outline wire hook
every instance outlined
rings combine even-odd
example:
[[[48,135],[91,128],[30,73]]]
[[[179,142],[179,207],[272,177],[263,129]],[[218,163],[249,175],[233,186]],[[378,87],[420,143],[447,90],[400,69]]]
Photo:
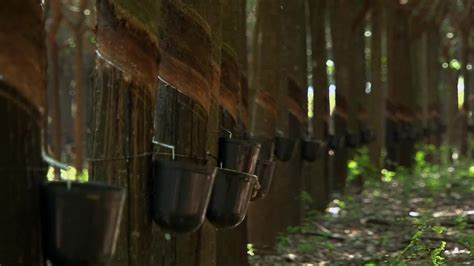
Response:
[[[222,127],[221,128],[222,130],[228,134],[229,138],[232,138],[232,132],[231,131],[226,129]]]
[[[45,131],[43,128],[41,131],[41,156],[44,161],[50,166],[56,168],[67,171],[72,167],[65,163],[63,163],[53,158],[49,155],[48,154],[46,150],[46,136]],[[59,179],[55,177],[55,180],[58,181],[60,180],[60,176]]]
[[[172,153],[172,160],[175,160],[175,146],[168,144],[160,142],[154,139],[152,141],[153,144],[161,146],[166,148],[171,149]]]

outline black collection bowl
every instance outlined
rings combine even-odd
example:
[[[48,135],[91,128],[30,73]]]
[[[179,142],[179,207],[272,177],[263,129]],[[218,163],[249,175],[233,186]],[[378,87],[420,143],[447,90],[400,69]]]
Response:
[[[375,132],[371,129],[366,129],[368,128],[361,130],[361,143],[365,144],[366,145],[371,143],[376,140]]]
[[[201,226],[205,218],[206,209],[208,204],[215,176],[215,168],[211,169],[207,167],[185,162],[164,160],[153,160],[152,183],[152,210],[154,222],[165,230],[180,233],[186,233],[195,231]]]
[[[250,137],[249,139],[256,142],[260,143],[260,149],[258,159],[269,160],[273,160],[275,147],[275,143],[274,139],[267,138],[263,137]]]
[[[291,159],[296,142],[294,139],[283,137],[277,136],[279,137],[275,137],[275,148],[274,153],[277,158],[281,161],[287,161]]]
[[[119,231],[126,194],[126,190],[121,187],[92,182],[84,183],[69,181],[56,181],[47,183],[42,187],[43,237],[46,256],[54,265],[83,265],[106,263],[114,254]]]
[[[232,169],[238,171],[249,173],[253,173],[255,170],[256,162],[259,155],[261,145],[257,141],[246,139],[233,138],[221,137],[219,141],[218,164],[224,168]]]
[[[247,213],[249,203],[257,183],[257,176],[250,174],[229,169],[222,168],[218,168],[214,185],[206,216],[209,222],[211,222],[215,227],[223,229],[236,227],[243,221]]]
[[[355,148],[359,147],[360,143],[360,135],[354,132],[349,132],[348,134],[347,132],[345,139],[346,147],[351,148]]]
[[[337,150],[343,148],[345,144],[344,144],[345,142],[343,137],[334,135],[329,135],[328,138],[327,144],[329,149],[332,150]]]
[[[302,158],[307,161],[312,162],[319,158],[321,154],[323,147],[322,143],[320,141],[312,139],[303,140],[301,146],[301,150]]]

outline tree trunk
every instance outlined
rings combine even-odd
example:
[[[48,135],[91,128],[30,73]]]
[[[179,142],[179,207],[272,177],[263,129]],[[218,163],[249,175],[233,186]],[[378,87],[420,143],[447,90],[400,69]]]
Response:
[[[47,34],[49,62],[50,66],[50,79],[48,83],[51,84],[52,97],[52,125],[53,129],[52,140],[52,151],[54,158],[61,160],[62,138],[61,111],[60,92],[60,80],[61,70],[59,58],[59,50],[57,37],[62,18],[61,3],[59,0],[54,0],[50,2],[51,12],[51,23]],[[56,168],[54,171],[56,180],[60,178],[60,169]]]
[[[211,125],[209,119],[215,119],[211,122],[216,123],[217,111],[216,106],[211,104],[213,98],[217,97],[215,93],[220,55],[217,51],[220,47],[217,41],[220,31],[220,1],[200,0],[187,0],[179,2],[166,0],[163,4],[163,16],[161,28],[161,37],[160,50],[161,54],[160,73],[160,83],[158,91],[158,99],[155,123],[156,127],[155,137],[161,142],[174,145],[178,160],[190,161],[199,164],[205,164],[207,149],[215,147],[217,140],[216,132],[209,132],[216,124]],[[169,242],[162,236],[158,245],[158,255],[154,259],[154,264],[165,265],[212,265],[216,263],[217,257],[216,237],[215,230],[207,224],[195,233],[181,235],[172,233]],[[160,151],[161,156],[169,155],[169,151]]]
[[[289,218],[284,226],[292,226],[299,225],[302,217],[300,196],[303,188],[303,163],[301,155],[301,140],[308,135],[307,65],[306,28],[306,23],[305,0],[283,0],[282,21],[283,25],[283,64],[285,72],[281,73],[284,79],[283,92],[286,97],[286,103],[288,126],[288,133],[289,137],[296,140],[296,144],[294,148],[291,160],[286,163],[287,171],[286,175],[281,176],[281,180],[287,180],[286,188],[287,192],[280,197],[281,202],[276,202],[274,206],[288,206],[288,211],[282,214]]]
[[[0,74],[0,114],[3,119],[3,129],[0,137],[4,151],[0,157],[0,170],[3,176],[0,191],[0,203],[2,207],[2,214],[0,218],[0,262],[3,265],[43,265],[41,244],[39,192],[40,184],[45,179],[46,169],[41,159],[42,128],[45,117],[46,81],[45,83],[46,66],[45,62],[46,54],[44,40],[42,7],[38,1],[20,1],[8,0],[3,2],[0,11]]]
[[[431,116],[432,116],[431,121],[435,129],[438,130],[442,123],[441,114],[440,98],[439,96],[441,76],[439,57],[440,53],[440,42],[439,31],[440,25],[433,23],[427,31],[427,53],[428,85],[428,98]],[[443,135],[438,131],[432,136],[431,143],[440,149]],[[431,154],[433,162],[440,162],[441,156],[440,158],[441,153]]]
[[[222,44],[220,96],[220,128],[231,131],[233,136],[243,136],[246,123],[244,101],[247,101],[242,93],[242,88],[247,85],[243,82],[243,75],[245,68],[246,49],[242,49],[242,42],[246,40],[245,24],[242,24],[246,17],[245,6],[246,0],[223,0],[222,13],[226,14],[222,19]],[[247,221],[245,220],[238,226],[230,230],[217,231],[217,265],[247,265]],[[221,135],[227,135],[227,133],[221,130]]]
[[[326,61],[327,61],[326,40],[326,28],[327,0],[317,0],[315,1],[307,1],[309,9],[310,19],[311,48],[312,54],[312,60],[311,64],[313,81],[314,96],[313,101],[313,119],[314,137],[319,140],[326,141],[328,137],[329,105],[328,85]],[[324,211],[329,200],[330,189],[329,185],[328,156],[328,151],[324,150],[321,154],[323,156],[311,165],[312,174],[308,178],[306,182],[309,191],[313,198],[314,206],[317,210]]]
[[[157,252],[155,246],[157,235],[153,233],[149,201],[149,173],[151,159],[153,130],[154,90],[157,82],[158,70],[158,27],[156,23],[160,8],[158,1],[148,0],[136,5],[134,1],[122,0],[118,1],[101,0],[97,1],[97,29],[98,51],[96,80],[96,90],[94,94],[94,114],[91,133],[89,139],[91,149],[90,162],[91,179],[124,186],[129,190],[115,256],[110,264],[115,265],[157,265],[154,256]]]
[[[84,63],[83,56],[84,47],[83,42],[83,36],[85,15],[83,15],[87,5],[87,0],[81,0],[79,4],[79,10],[80,18],[77,23],[73,27],[75,44],[74,65],[74,98],[75,112],[73,115],[74,119],[75,153],[75,160],[74,165],[77,171],[77,175],[81,175],[83,173],[84,161],[84,151],[85,111],[85,91],[83,73],[83,67]]]
[[[359,51],[353,46],[353,38],[361,38],[364,36],[357,36],[357,15],[361,8],[360,2],[351,0],[347,1],[337,0],[330,3],[330,11],[331,32],[335,65],[336,101],[335,115],[334,118],[336,136],[345,137],[347,133],[356,133],[357,129],[357,101],[356,97],[359,86],[357,83],[357,66],[354,62]],[[334,189],[338,192],[343,192],[346,184],[347,174],[347,162],[350,155],[348,149],[346,147],[335,150],[334,165]]]
[[[370,156],[372,162],[378,169],[382,167],[381,162],[381,153],[384,146],[385,136],[385,93],[385,87],[383,83],[383,62],[382,64],[383,52],[382,48],[385,23],[384,17],[385,12],[384,5],[378,1],[373,1],[373,4],[371,16],[371,22],[372,30],[370,55],[371,69],[371,89],[369,109],[369,116],[376,134],[376,139],[370,146]]]
[[[254,97],[252,97],[250,119],[250,131],[254,136],[272,139],[275,134],[278,111],[276,101],[279,90],[280,82],[276,77],[280,77],[280,70],[281,58],[277,55],[281,54],[280,11],[279,1],[269,0],[257,1],[256,18],[256,25],[253,33],[252,48],[252,78],[251,89]],[[274,205],[275,198],[283,196],[276,192],[281,178],[287,178],[280,174],[274,174],[270,192],[265,198],[251,204],[249,210],[247,222],[248,226],[249,243],[253,244],[260,250],[270,247],[274,245],[275,238],[280,231],[284,229],[277,221],[281,218],[279,210],[281,206]],[[278,167],[275,172],[277,173]]]
[[[464,80],[464,104],[463,108],[465,113],[464,116],[465,121],[460,121],[461,124],[468,124],[468,114],[472,107],[469,101],[470,89],[471,84],[471,80],[467,66],[470,56],[470,48],[469,41],[470,43],[470,38],[469,30],[465,31],[465,30],[461,32],[461,69],[460,73]],[[467,131],[467,126],[461,126],[460,129],[461,144],[460,145],[460,152],[462,156],[467,156],[469,150],[468,147],[469,142],[468,139],[469,134]]]
[[[408,11],[398,5],[398,3],[394,3],[394,6],[391,6],[388,16],[388,70],[388,77],[389,87],[388,98],[394,101],[393,112],[399,119],[403,119],[402,110],[416,106],[417,100],[413,95],[414,91],[412,87],[411,70],[408,66],[407,68],[405,63],[410,62],[410,41],[408,33]],[[388,143],[389,147],[389,158],[396,161],[400,165],[410,167],[413,161],[413,144],[403,139],[399,144],[393,143]],[[402,121],[395,121],[397,127],[400,127]]]
[[[447,130],[444,144],[450,149],[447,155],[448,156],[447,160],[452,161],[452,153],[456,152],[457,153],[460,151],[458,146],[460,139],[457,135],[459,131],[457,128],[459,126],[457,120],[459,112],[458,105],[458,94],[457,89],[458,75],[456,71],[448,67],[444,68],[444,66],[441,71],[441,78],[443,89],[442,88],[441,102],[444,107],[443,115]],[[449,54],[449,50],[443,48],[445,51],[443,55],[443,62],[450,62],[451,59]]]
[[[366,9],[360,7],[360,18],[355,19],[353,23],[353,30],[352,34],[353,44],[353,58],[351,74],[353,83],[350,92],[349,111],[352,115],[349,120],[354,124],[350,132],[358,136],[358,140],[360,143],[360,134],[361,130],[369,127],[367,111],[368,102],[369,98],[366,93],[366,84],[367,78],[366,73],[365,42],[366,21],[365,17]],[[357,193],[362,191],[366,176],[358,175],[352,180],[350,180],[350,188]],[[353,152],[351,156],[354,154],[354,149]]]
[[[209,22],[212,34],[211,33],[212,47],[212,71],[211,94],[211,101],[208,119],[207,130],[207,151],[212,155],[217,156],[218,152],[219,124],[220,109],[219,106],[219,95],[221,76],[221,64],[222,42],[222,0],[208,0],[208,5],[213,8],[209,10]],[[214,226],[206,220],[199,232],[199,248],[200,252],[198,265],[203,265],[208,266],[217,265],[218,257],[218,242],[217,235],[218,233]],[[208,160],[208,165],[215,168],[217,165],[215,160]]]

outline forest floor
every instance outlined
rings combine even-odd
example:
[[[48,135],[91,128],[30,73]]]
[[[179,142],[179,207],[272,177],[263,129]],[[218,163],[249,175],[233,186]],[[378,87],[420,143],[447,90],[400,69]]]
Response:
[[[426,162],[424,153],[419,151],[414,169],[410,171],[400,168],[393,172],[385,170],[380,174],[382,182],[366,182],[364,190],[360,193],[349,193],[333,200],[324,214],[313,211],[307,207],[305,218],[302,226],[290,227],[277,238],[277,246],[273,252],[259,252],[258,248],[249,247],[249,260],[251,265],[474,265],[474,166],[466,162],[435,164]],[[374,174],[373,170],[368,164],[363,154],[349,165],[350,175]],[[303,192],[302,199],[304,204],[310,207],[311,199]]]

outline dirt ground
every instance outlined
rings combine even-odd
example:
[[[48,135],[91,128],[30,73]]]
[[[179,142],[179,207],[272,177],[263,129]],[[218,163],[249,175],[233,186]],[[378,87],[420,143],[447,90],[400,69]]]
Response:
[[[474,265],[474,177],[459,172],[473,168],[447,166],[443,168],[438,166],[425,166],[414,173],[395,174],[389,182],[375,183],[367,186],[361,194],[352,194],[334,199],[324,214],[308,211],[303,225],[299,227],[291,227],[277,238],[278,245],[275,249],[265,250],[258,247],[249,246],[249,260],[251,265]]]

